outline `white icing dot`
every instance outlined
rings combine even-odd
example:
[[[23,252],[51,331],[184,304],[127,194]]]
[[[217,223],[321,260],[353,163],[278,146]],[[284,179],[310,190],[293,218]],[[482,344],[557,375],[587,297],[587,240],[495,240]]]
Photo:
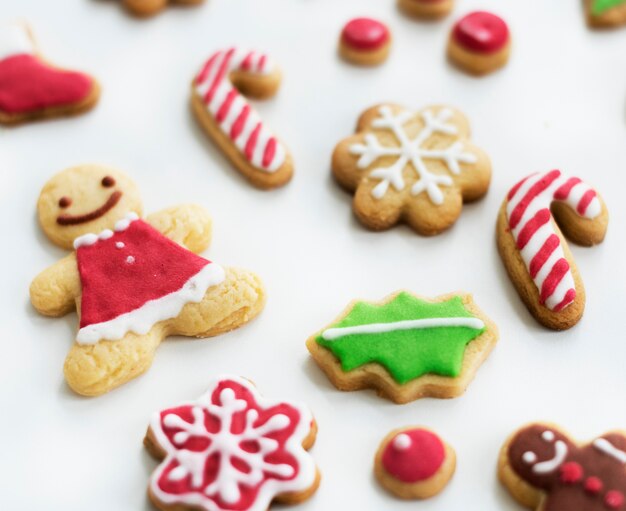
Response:
[[[116,248],[121,249],[126,245],[122,242],[116,242],[116,245],[115,243]]]
[[[411,438],[406,434],[402,433],[398,435],[397,435],[393,441],[393,447],[398,450],[404,450],[408,449],[411,445]]]
[[[133,264],[135,262],[135,258],[132,256],[128,256],[126,260],[127,263],[129,264]]]
[[[546,430],[548,431],[543,432],[542,437],[544,441],[549,442],[553,442],[555,439],[555,435],[552,431]]]
[[[528,464],[532,464],[536,462],[537,460],[537,456],[534,452],[530,451],[528,451],[523,454],[522,458],[524,462]]]

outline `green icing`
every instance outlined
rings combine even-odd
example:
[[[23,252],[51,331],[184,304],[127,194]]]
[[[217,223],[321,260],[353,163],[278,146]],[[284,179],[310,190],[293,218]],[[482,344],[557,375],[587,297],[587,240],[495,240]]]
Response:
[[[429,373],[452,377],[458,376],[461,370],[465,349],[468,343],[484,332],[486,328],[479,329],[465,326],[440,326],[420,329],[399,330],[381,333],[368,333],[352,334],[332,340],[326,340],[322,337],[323,331],[316,338],[316,342],[331,351],[340,361],[343,371],[348,372],[368,363],[374,362],[382,365],[388,370],[396,382],[402,384]],[[344,318],[326,329],[343,327],[429,318],[475,318],[465,308],[460,297],[456,296],[446,302],[432,303],[421,300],[403,291],[387,304],[375,305],[359,301]]]
[[[626,0],[594,0],[592,7],[592,13],[595,15],[602,15],[607,11],[611,9],[621,5],[626,4]]]

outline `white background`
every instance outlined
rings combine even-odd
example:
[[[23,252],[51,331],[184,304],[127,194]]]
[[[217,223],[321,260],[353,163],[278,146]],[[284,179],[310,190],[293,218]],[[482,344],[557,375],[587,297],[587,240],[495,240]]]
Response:
[[[416,423],[436,429],[457,451],[458,469],[450,484],[439,496],[419,504],[421,510],[519,510],[495,477],[497,452],[508,434],[529,420],[556,421],[582,440],[612,428],[626,428],[626,338],[624,331],[626,177],[626,30],[595,32],[586,27],[581,2],[573,0],[459,0],[453,15],[438,23],[420,23],[400,15],[392,0],[209,0],[201,8],[169,9],[150,21],[132,19],[114,0],[24,0],[1,3],[0,19],[28,19],[46,57],[56,63],[89,71],[100,79],[104,93],[95,111],[81,117],[0,130],[0,220],[3,234],[0,276],[0,508],[18,510],[151,510],[144,491],[155,463],[141,445],[151,412],[200,396],[210,376],[230,372],[252,378],[265,395],[303,400],[312,408],[319,422],[319,438],[312,452],[323,474],[322,486],[313,498],[297,510],[402,510],[416,507],[388,496],[373,480],[371,465],[379,440],[392,428]],[[147,213],[184,201],[204,205],[214,217],[214,239],[207,256],[221,263],[254,269],[266,282],[269,298],[264,314],[247,327],[211,340],[170,339],[162,344],[150,372],[103,397],[88,399],[73,394],[63,381],[62,364],[77,327],[75,314],[58,320],[38,316],[29,305],[28,285],[36,274],[65,254],[45,240],[36,223],[35,204],[40,188],[53,173],[82,162],[105,163],[130,173],[142,190]],[[460,107],[471,120],[474,140],[491,155],[494,171],[491,189],[485,200],[465,208],[455,228],[440,236],[424,239],[403,226],[382,234],[366,231],[351,215],[351,199],[331,179],[328,162],[335,143],[352,132],[358,114],[371,104],[389,99],[416,108],[440,101]],[[463,397],[448,401],[427,399],[400,406],[376,397],[373,392],[343,393],[335,390],[308,355],[303,341],[333,319],[353,297],[377,300],[400,287],[431,297],[454,290],[472,291],[478,304],[498,323],[502,339]],[[556,167],[590,181],[603,194],[612,216],[606,241],[596,248],[572,248],[587,289],[587,309],[580,324],[564,334],[547,331],[530,318],[509,281],[494,246],[495,213],[508,189],[527,173]],[[188,83],[210,52],[232,43],[268,51],[284,69],[284,81],[276,98],[255,105],[294,154],[295,179],[283,189],[265,193],[251,188],[218,152],[196,125],[188,108]],[[508,20],[515,41],[511,61],[504,70],[483,79],[470,78],[448,65],[443,55],[452,20],[474,8],[491,8]],[[335,42],[344,21],[366,13],[388,22],[395,40],[390,59],[378,69],[359,69],[338,60]]]

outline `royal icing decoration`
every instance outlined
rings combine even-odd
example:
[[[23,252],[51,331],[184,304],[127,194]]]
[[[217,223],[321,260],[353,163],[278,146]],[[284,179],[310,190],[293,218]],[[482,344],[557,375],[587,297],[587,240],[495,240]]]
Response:
[[[540,294],[540,302],[552,311],[560,311],[573,302],[576,296],[575,282],[558,235],[556,234],[549,205],[554,201],[563,202],[583,218],[592,219],[601,214],[602,206],[595,190],[576,177],[568,178],[557,169],[549,172],[534,174],[521,181],[512,188],[508,194],[506,208],[508,223],[520,254]]]
[[[536,424],[527,427],[517,433],[509,445],[507,454],[508,462],[516,474],[526,483],[546,493],[546,498],[541,501],[541,510],[552,511],[586,511],[626,509],[624,498],[626,491],[626,475],[624,468],[626,461],[626,436],[618,433],[609,433],[584,446],[579,446],[562,433],[541,425]]]
[[[601,15],[610,10],[619,6],[626,5],[626,0],[593,0],[592,9],[592,13],[595,15]]]
[[[437,473],[445,461],[445,447],[441,439],[436,434],[424,429],[416,428],[403,431],[389,441],[383,451],[381,460],[384,468],[387,473],[402,482],[410,484],[425,481]]]
[[[432,135],[441,134],[456,137],[459,129],[450,121],[453,116],[453,111],[445,107],[435,113],[429,108],[418,114],[403,109],[395,115],[390,107],[385,105],[380,107],[379,116],[372,124],[372,128],[379,130],[388,130],[393,134],[396,144],[390,145],[386,143],[388,137],[379,137],[375,131],[365,133],[364,142],[351,145],[350,152],[359,157],[357,164],[358,168],[365,169],[380,159],[390,157],[395,161],[390,165],[375,167],[369,172],[369,176],[380,181],[372,190],[372,196],[379,200],[387,194],[390,185],[398,192],[405,189],[405,170],[410,166],[417,175],[418,179],[411,187],[411,193],[414,197],[425,191],[433,204],[440,205],[445,201],[440,186],[450,186],[454,183],[450,176],[432,171],[428,162],[435,161],[444,165],[451,174],[458,175],[462,172],[460,164],[476,164],[477,156],[465,150],[463,141],[456,139],[445,148],[433,148],[431,141]],[[417,117],[421,118],[423,126],[414,136],[409,135],[404,126]]]
[[[466,345],[486,330],[485,322],[469,313],[458,295],[444,302],[434,303],[419,299],[406,292],[401,292],[383,306],[358,301],[346,316],[317,336],[316,342],[331,351],[341,362],[342,369],[347,372],[369,363],[378,363],[386,368],[396,382],[402,384],[428,373],[454,377],[460,374]]]
[[[0,28],[0,110],[9,114],[21,114],[56,107],[68,106],[80,102],[90,94],[93,86],[93,80],[85,74],[58,69],[42,61],[34,52],[33,44],[24,26],[18,24],[5,26]]]
[[[388,28],[382,23],[376,20],[369,18],[355,18],[348,22],[344,27],[342,34],[342,41],[353,49],[365,51],[374,51],[380,49],[388,42],[390,37]]]
[[[274,498],[280,494],[305,491],[315,484],[317,470],[313,460],[301,444],[310,435],[313,419],[311,412],[305,407],[294,403],[270,400],[262,397],[249,381],[236,377],[224,377],[213,381],[204,395],[194,402],[162,411],[154,415],[149,429],[165,458],[150,478],[150,494],[166,506],[192,506],[208,511],[266,511]]]
[[[456,42],[468,51],[487,54],[495,52],[503,48],[509,40],[509,30],[507,24],[499,17],[491,13],[483,11],[477,11],[467,15],[457,22],[453,30],[453,37]]]
[[[229,48],[215,53],[208,59],[195,79],[195,91],[202,97],[208,112],[222,131],[233,143],[246,160],[256,168],[269,173],[275,172],[285,162],[286,150],[247,101],[236,89],[230,79],[230,74],[234,71],[266,75],[277,69],[274,63],[267,55],[253,51],[247,51],[236,48]]]
[[[74,243],[82,289],[80,327],[76,340],[81,344],[92,344],[102,340],[119,340],[127,333],[146,334],[156,323],[176,317],[187,303],[199,303],[209,287],[224,281],[224,270],[218,265],[198,256],[164,236],[132,212],[115,224],[114,230],[105,229],[99,235],[89,234],[78,237]]]

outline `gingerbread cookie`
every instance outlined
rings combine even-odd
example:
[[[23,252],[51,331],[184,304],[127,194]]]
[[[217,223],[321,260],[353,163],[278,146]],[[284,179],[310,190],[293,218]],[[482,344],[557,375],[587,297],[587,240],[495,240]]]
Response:
[[[196,401],[161,411],[153,416],[143,443],[154,457],[162,461],[151,477],[148,493],[151,501],[162,511],[210,510],[215,511],[266,511],[271,503],[297,504],[307,499],[316,491],[321,477],[308,450],[314,445],[317,429],[316,423],[307,407],[295,403],[264,398],[248,380],[233,376],[214,379],[204,394]]]
[[[604,202],[594,189],[576,177],[567,177],[558,170],[548,172],[532,174],[515,185],[509,192],[499,212],[497,224],[497,242],[501,258],[518,293],[533,316],[543,325],[556,330],[567,329],[576,324],[582,316],[585,304],[585,293],[582,280],[563,234],[579,245],[589,246],[602,242],[606,233],[608,222],[608,213]]]
[[[432,497],[442,491],[454,473],[456,466],[456,456],[454,450],[434,432],[422,427],[407,427],[392,431],[384,438],[375,456],[374,469],[375,476],[381,485],[387,490],[398,497],[406,499],[423,499]]]
[[[263,122],[241,93],[254,98],[266,98],[275,94],[280,84],[281,74],[277,66],[266,54],[233,48],[215,52],[206,62],[192,83],[192,109],[198,121],[207,134],[222,151],[235,167],[255,186],[265,189],[275,188],[285,184],[291,179],[293,172],[293,165],[291,156],[285,147]]]
[[[74,251],[36,277],[30,287],[31,303],[43,315],[58,317],[77,309],[81,320],[76,340],[65,361],[64,371],[67,382],[73,390],[84,395],[101,395],[148,370],[160,341],[170,335],[209,337],[235,329],[255,317],[264,306],[264,289],[258,277],[244,270],[226,269],[196,254],[205,250],[210,242],[211,221],[204,209],[191,205],[176,206],[151,215],[144,220],[139,217],[142,207],[137,187],[127,176],[113,169],[92,165],[86,165],[68,169],[56,175],[44,186],[38,201],[38,218],[44,233],[57,245]]]
[[[584,0],[588,22],[591,26],[600,27],[615,27],[621,25],[626,24],[626,0]]]
[[[626,432],[616,431],[604,434],[588,444],[580,444],[571,439],[564,431],[553,425],[536,423],[524,427],[507,440],[500,453],[498,465],[499,478],[516,500],[527,508],[539,511],[606,511],[626,509]]]
[[[353,209],[358,219],[367,227],[374,230],[388,229],[402,220],[420,234],[429,235],[437,234],[450,227],[460,215],[463,203],[479,199],[488,191],[491,175],[491,164],[486,154],[469,141],[470,132],[468,120],[457,110],[444,106],[431,106],[417,113],[392,104],[382,104],[366,110],[358,121],[356,134],[341,141],[335,148],[332,159],[332,171],[340,185],[354,194]]]
[[[204,2],[204,0],[122,0],[125,7],[133,14],[141,17],[154,15],[161,11],[169,4],[188,6],[198,5]]]
[[[511,41],[509,29],[505,21],[497,15],[483,11],[476,11],[465,16],[456,23],[451,32],[448,44],[448,55],[452,62],[464,70],[477,75],[487,74],[505,65],[508,61],[510,55]]]
[[[0,124],[15,124],[36,119],[75,115],[89,110],[97,103],[100,93],[100,88],[96,80],[87,74],[63,69],[46,62],[37,51],[33,40],[27,27],[20,24],[0,26]]]
[[[454,0],[398,0],[398,5],[400,9],[409,15],[420,18],[433,19],[441,18],[446,16],[450,13],[454,6]]]
[[[342,57],[350,62],[361,65],[379,65],[387,59],[391,45],[391,36],[388,27],[384,24],[374,19],[368,18],[356,18],[349,21],[344,27],[342,31],[339,43],[339,52]]]
[[[451,398],[462,394],[473,378],[475,373],[497,342],[498,334],[495,324],[484,315],[467,294],[450,294],[431,300],[418,297],[406,291],[399,291],[378,302],[353,301],[333,323],[308,339],[307,347],[316,362],[338,389],[348,391],[370,388],[376,389],[378,394],[397,403],[404,403],[424,397]]]

